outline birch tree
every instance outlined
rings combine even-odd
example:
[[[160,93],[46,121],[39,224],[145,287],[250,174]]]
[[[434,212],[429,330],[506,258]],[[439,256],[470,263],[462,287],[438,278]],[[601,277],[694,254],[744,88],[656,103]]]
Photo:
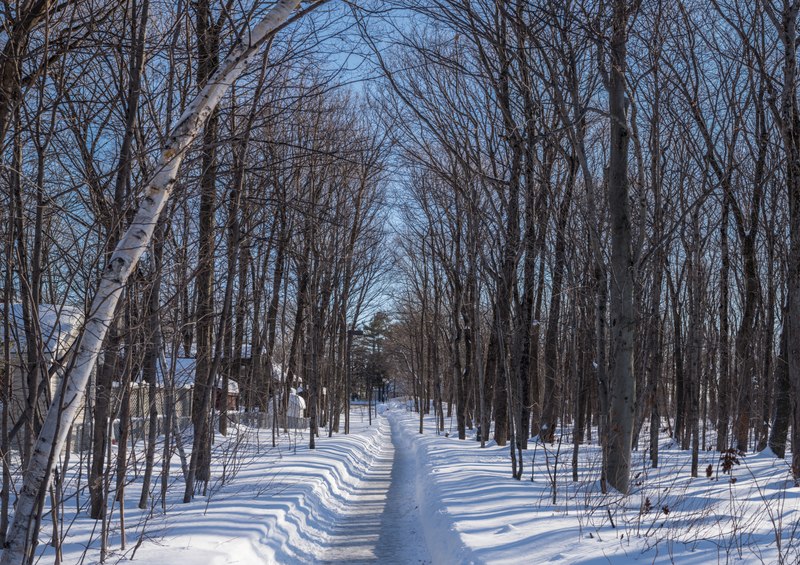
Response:
[[[64,376],[55,394],[39,435],[19,493],[14,520],[10,528],[0,563],[7,565],[29,562],[33,556],[37,538],[35,508],[45,495],[53,466],[63,450],[70,427],[84,399],[90,375],[100,353],[105,335],[113,320],[116,307],[126,283],[149,244],[160,215],[175,186],[180,165],[190,144],[196,139],[204,124],[230,86],[242,73],[261,45],[287,22],[318,6],[321,2],[312,4],[293,16],[300,0],[279,0],[255,26],[244,25],[241,39],[221,63],[218,69],[187,107],[168,137],[161,153],[158,165],[143,191],[133,220],[120,239],[103,272],[99,287],[90,307],[85,325],[78,343],[74,364]]]

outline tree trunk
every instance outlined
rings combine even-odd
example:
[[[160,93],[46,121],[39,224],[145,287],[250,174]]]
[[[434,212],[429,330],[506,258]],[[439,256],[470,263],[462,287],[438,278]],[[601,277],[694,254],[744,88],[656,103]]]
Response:
[[[571,163],[569,179],[560,205],[556,229],[556,240],[553,271],[552,276],[552,294],[545,338],[544,353],[545,374],[544,385],[544,396],[542,420],[540,427],[540,436],[543,442],[553,442],[557,420],[557,416],[562,404],[557,381],[559,352],[558,347],[558,338],[560,326],[560,314],[562,299],[562,287],[566,265],[567,224],[571,207],[571,201],[576,172],[575,167],[576,163]]]
[[[719,357],[720,366],[718,384],[718,394],[717,437],[716,448],[720,453],[729,447],[728,437],[730,414],[730,396],[731,392],[730,381],[729,321],[729,281],[730,261],[728,243],[729,210],[730,206],[727,197],[723,202],[722,218],[720,230],[721,261],[720,282],[720,329],[719,346],[720,350]]]
[[[784,2],[784,11],[781,15],[782,26],[779,30],[783,46],[783,65],[784,77],[781,104],[782,123],[781,127],[786,155],[786,173],[789,207],[789,227],[790,237],[787,267],[787,292],[788,346],[787,357],[789,381],[791,386],[792,422],[792,470],[795,480],[800,480],[800,113],[797,106],[797,17],[800,4]]]
[[[628,189],[628,147],[629,139],[625,103],[625,88],[628,3],[623,0],[615,0],[614,7],[610,54],[610,78],[608,86],[611,139],[608,191],[611,231],[611,288],[610,317],[611,335],[609,416],[608,483],[624,495],[629,492],[631,449],[635,411],[635,381],[633,371],[633,337],[634,333],[633,290],[634,275],[632,262],[630,209]]]
[[[142,371],[143,375],[143,382],[147,384],[148,390],[148,405],[149,421],[143,481],[138,508],[146,509],[150,490],[155,458],[156,443],[158,432],[157,375],[157,365],[161,354],[162,342],[161,336],[160,303],[160,293],[162,277],[161,269],[163,260],[164,234],[163,224],[159,223],[153,237],[153,275],[152,284],[147,302],[145,317],[147,341]],[[166,377],[162,381],[162,386],[166,386]]]
[[[776,360],[774,373],[775,387],[775,414],[768,442],[769,447],[777,457],[784,459],[786,450],[786,440],[792,416],[793,403],[792,398],[792,384],[789,377],[787,358],[788,352],[788,341],[790,333],[787,325],[789,321],[787,314],[784,310],[783,323],[780,342],[780,354]]]
[[[214,410],[212,399],[216,374],[212,374],[214,333],[215,228],[216,198],[216,147],[218,123],[218,112],[212,108],[204,125],[202,157],[201,161],[198,248],[198,264],[195,278],[196,298],[195,316],[196,338],[196,358],[194,387],[192,397],[192,422],[194,432],[189,474],[183,502],[190,502],[196,491],[195,482],[207,483],[210,479],[210,436],[213,432],[210,426],[210,416]],[[219,30],[212,15],[211,0],[201,0],[195,4],[197,43],[197,82],[200,89],[205,86],[218,67],[219,51]]]

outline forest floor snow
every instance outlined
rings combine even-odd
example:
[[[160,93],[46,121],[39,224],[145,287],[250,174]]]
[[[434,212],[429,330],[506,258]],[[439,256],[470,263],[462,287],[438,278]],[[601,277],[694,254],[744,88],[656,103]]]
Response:
[[[580,445],[577,482],[572,477],[572,445],[566,435],[560,443],[544,445],[532,439],[524,455],[525,475],[520,482],[511,477],[509,449],[490,442],[482,449],[470,430],[466,441],[455,439],[455,418],[446,420],[445,432],[437,434],[434,418],[424,417],[424,433],[419,435],[419,416],[401,404],[394,404],[387,415],[404,431],[405,445],[417,459],[418,499],[423,502],[424,529],[441,541],[434,546],[433,563],[541,564],[552,563],[591,565],[641,563],[703,565],[715,563],[800,564],[800,488],[794,486],[787,463],[768,452],[739,456],[730,473],[723,473],[719,452],[701,451],[698,478],[690,478],[690,451],[682,451],[666,436],[660,444],[660,468],[651,469],[645,449],[633,453],[634,475],[631,495],[624,497],[617,493],[602,494],[598,480],[601,454],[597,445]]]
[[[393,402],[368,426],[365,406],[354,406],[350,436],[321,434],[316,450],[309,450],[307,432],[290,432],[272,448],[270,431],[234,426],[228,437],[216,437],[213,481],[206,496],[183,505],[181,465],[173,462],[166,512],[157,503],[144,511],[136,508],[142,479],[131,476],[126,491],[126,544],[123,550],[118,507],[111,516],[108,563],[133,561],[145,565],[195,565],[329,563],[441,564],[504,563],[624,564],[629,563],[800,563],[800,488],[794,486],[786,463],[766,453],[741,457],[730,474],[723,473],[717,452],[700,452],[700,478],[689,477],[689,454],[663,438],[660,469],[649,469],[645,450],[634,452],[635,477],[632,495],[602,494],[597,481],[600,453],[595,445],[581,445],[577,482],[572,481],[572,447],[565,436],[562,444],[543,445],[533,440],[524,454],[525,476],[520,482],[511,478],[508,448],[489,443],[482,450],[471,430],[466,441],[455,439],[454,420],[446,420],[447,433],[437,433],[433,418],[424,417],[424,434],[419,434],[419,417],[403,403]],[[84,488],[64,506],[63,564],[93,564],[99,560],[99,526],[86,516]],[[53,563],[54,555],[45,533],[39,548],[40,563]],[[77,472],[69,475],[69,482],[81,479]]]

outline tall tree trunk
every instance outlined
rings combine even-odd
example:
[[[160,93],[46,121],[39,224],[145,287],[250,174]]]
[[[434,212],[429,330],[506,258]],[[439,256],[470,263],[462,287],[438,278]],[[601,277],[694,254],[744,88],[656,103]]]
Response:
[[[218,123],[218,112],[212,109],[204,126],[201,166],[198,247],[198,265],[195,278],[196,300],[195,314],[196,340],[196,365],[194,387],[192,397],[192,421],[194,433],[189,475],[183,502],[189,502],[195,494],[197,481],[205,484],[210,480],[211,448],[210,435],[212,434],[210,417],[214,410],[213,394],[215,376],[212,372],[214,335],[214,280],[216,189],[216,147]],[[219,30],[212,13],[212,0],[201,0],[195,3],[197,43],[197,82],[200,89],[205,86],[218,67],[219,59]]]
[[[544,398],[542,420],[540,427],[540,436],[544,442],[553,442],[558,415],[562,404],[557,381],[559,352],[558,347],[558,338],[561,321],[560,316],[562,297],[562,287],[566,265],[566,250],[567,236],[566,229],[571,207],[572,192],[574,187],[576,170],[574,161],[570,166],[569,179],[559,209],[556,230],[556,240],[552,278],[552,294],[545,338],[544,353],[545,374],[544,385]]]
[[[768,285],[765,332],[765,347],[762,372],[760,381],[762,394],[761,413],[758,432],[757,452],[763,450],[768,446],[772,409],[772,402],[774,386],[775,361],[774,350],[774,336],[776,320],[776,284],[773,283],[774,279],[774,237],[768,237],[767,274]],[[781,354],[786,353],[781,350]]]
[[[155,458],[156,442],[158,433],[157,366],[161,353],[162,344],[160,310],[160,292],[161,288],[164,241],[164,231],[163,224],[159,224],[153,237],[153,274],[152,283],[146,305],[145,319],[147,342],[145,348],[145,357],[143,363],[143,382],[147,385],[148,395],[148,415],[149,419],[144,472],[141,492],[138,506],[141,510],[146,508],[150,490]],[[162,381],[162,386],[166,386],[166,377]]]
[[[635,410],[635,381],[633,371],[633,337],[634,333],[633,288],[634,277],[632,261],[628,169],[628,149],[629,137],[625,104],[626,49],[629,4],[624,0],[615,0],[612,21],[608,90],[611,135],[608,192],[611,232],[611,291],[610,314],[611,338],[609,408],[608,467],[607,476],[609,484],[623,494],[628,494],[631,462],[631,448]]]
[[[795,479],[800,481],[800,115],[797,98],[798,91],[797,80],[797,19],[800,2],[783,2],[783,11],[780,15],[780,23],[774,18],[783,46],[783,89],[781,97],[781,130],[786,154],[786,176],[789,206],[789,227],[790,237],[787,267],[787,298],[788,346],[787,357],[789,382],[791,386],[792,422],[792,471]]]
[[[114,191],[114,208],[116,212],[109,217],[107,250],[114,249],[121,236],[122,224],[122,215],[128,198],[134,143],[137,127],[136,121],[144,61],[144,47],[149,6],[149,0],[143,0],[137,21],[134,15],[132,35],[135,47],[129,62],[129,83],[125,103],[126,118],[125,129],[120,149],[119,162]],[[114,379],[121,380],[122,376],[117,373],[119,366],[118,362],[122,340],[122,329],[119,322],[115,321],[110,329],[105,351],[103,365],[97,375],[95,391],[92,462],[89,479],[89,490],[91,502],[90,514],[93,519],[101,519],[105,516],[106,506],[103,484],[106,444],[110,422]],[[132,4],[132,14],[137,12],[137,2]]]
[[[730,414],[730,396],[731,392],[730,381],[729,321],[729,281],[730,261],[728,243],[729,211],[730,207],[728,198],[724,198],[720,231],[721,260],[720,283],[720,304],[719,313],[720,317],[719,356],[720,367],[719,371],[718,388],[717,436],[716,449],[721,452],[728,448],[728,438]]]
[[[692,215],[692,233],[691,246],[685,250],[688,257],[688,278],[687,285],[689,306],[688,319],[687,344],[688,364],[686,394],[689,406],[687,440],[691,440],[691,477],[698,477],[700,401],[702,369],[701,365],[703,316],[701,295],[703,282],[701,274],[701,256],[699,226],[699,220],[696,214]]]

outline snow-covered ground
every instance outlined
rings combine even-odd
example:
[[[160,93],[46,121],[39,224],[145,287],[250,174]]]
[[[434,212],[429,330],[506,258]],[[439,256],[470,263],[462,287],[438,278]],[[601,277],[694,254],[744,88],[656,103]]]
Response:
[[[368,428],[366,410],[357,409],[353,413],[351,424],[352,434],[321,438],[315,451],[308,450],[308,433],[296,431],[281,437],[277,448],[271,448],[271,430],[231,426],[228,438],[217,437],[212,475],[216,479],[207,497],[197,497],[191,504],[182,504],[182,477],[177,455],[172,467],[173,484],[170,490],[167,513],[161,513],[160,504],[145,511],[136,508],[141,485],[140,478],[126,488],[126,549],[121,551],[120,520],[116,507],[112,520],[109,563],[133,561],[145,565],[205,565],[316,562],[321,558],[339,517],[346,512],[354,489],[384,447],[388,428],[386,421]],[[83,512],[75,514],[72,501],[72,514],[65,517],[70,529],[66,533],[63,564],[96,563],[99,558],[99,527]],[[40,563],[53,563],[53,549],[45,546],[48,529],[45,525]]]
[[[525,477],[521,482],[511,479],[508,448],[489,445],[482,450],[477,442],[436,435],[433,419],[425,418],[425,434],[418,435],[419,419],[404,407],[396,404],[389,413],[404,431],[405,447],[414,452],[418,466],[418,500],[423,502],[424,527],[442,542],[435,546],[434,561],[438,563],[552,563],[578,564],[673,563],[683,564],[736,563],[800,563],[800,488],[794,487],[787,464],[766,453],[742,457],[729,476],[721,471],[717,452],[700,453],[701,478],[690,478],[690,454],[675,448],[667,438],[662,444],[660,469],[650,469],[644,452],[633,453],[638,466],[633,494],[625,499],[617,494],[602,495],[597,481],[600,455],[598,447],[581,446],[578,482],[572,482],[572,444],[531,445],[525,456]],[[704,473],[708,465],[713,466],[710,479]]]
[[[296,432],[281,438],[278,448],[271,448],[271,431],[236,427],[228,438],[217,438],[214,481],[209,495],[183,505],[179,463],[174,464],[168,511],[136,509],[141,479],[133,479],[126,492],[126,550],[121,550],[119,512],[113,515],[109,563],[129,560],[146,565],[205,565],[277,563],[582,563],[796,563],[800,561],[800,491],[790,480],[787,464],[766,454],[743,457],[730,475],[721,472],[715,452],[701,453],[701,470],[712,464],[712,477],[689,478],[689,454],[673,448],[665,438],[661,452],[662,468],[653,471],[645,463],[645,453],[634,454],[638,465],[635,492],[627,498],[601,494],[596,480],[600,454],[594,446],[581,446],[579,482],[572,482],[571,445],[531,445],[525,456],[526,473],[522,482],[511,479],[508,449],[490,445],[483,449],[473,440],[462,441],[436,433],[432,419],[426,418],[424,435],[418,435],[419,417],[395,401],[368,428],[365,406],[354,406],[351,436],[320,437],[317,450],[307,450],[307,433]],[[66,521],[71,522],[64,547],[64,563],[95,563],[98,559],[99,536],[93,520],[73,510],[83,501],[68,501]],[[43,545],[41,563],[53,562],[52,548]]]

